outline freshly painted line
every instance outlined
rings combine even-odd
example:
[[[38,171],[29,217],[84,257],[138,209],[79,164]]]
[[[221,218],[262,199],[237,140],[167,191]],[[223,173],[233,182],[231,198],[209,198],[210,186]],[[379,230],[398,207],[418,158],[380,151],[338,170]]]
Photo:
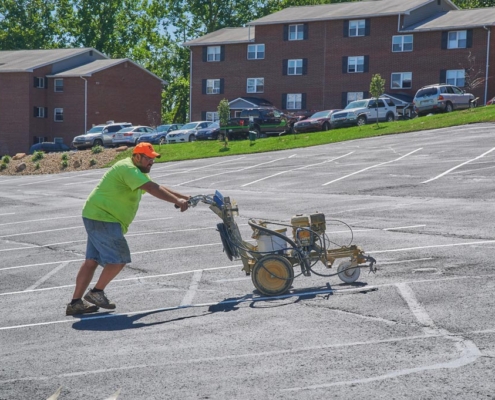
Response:
[[[331,162],[347,156],[353,153],[354,152],[351,152],[344,155],[328,160],[318,163],[312,164],[297,168],[280,172],[260,179],[241,185],[241,187],[249,186],[249,185],[268,179],[282,174],[299,170]]]
[[[203,270],[194,271],[191,281],[188,292],[185,295],[181,302],[180,306],[182,306],[191,305],[194,298],[198,289],[200,281],[201,281]]]
[[[5,214],[0,214],[0,216],[13,215],[15,215],[15,213],[3,213]]]
[[[406,260],[402,260],[385,262],[381,262],[378,264],[383,265],[389,265],[406,263],[410,262],[427,261],[435,259],[432,257],[428,257],[426,258],[422,258]]]
[[[89,172],[91,173],[86,173],[75,176],[71,175],[72,176],[66,176],[50,179],[39,180],[34,182],[27,183],[18,185],[18,187],[30,185],[39,184],[44,184],[48,182],[51,182],[64,179],[74,179],[75,177],[79,177],[89,175],[93,175],[96,173],[94,172]]]
[[[80,229],[84,227],[82,226],[76,226],[74,227],[70,227],[54,229],[49,230],[37,231],[22,233],[13,234],[5,235],[0,236],[0,238],[4,238],[11,237],[27,235],[33,234],[37,234],[51,232],[67,230],[76,229]]]
[[[402,229],[409,229],[423,227],[427,226],[425,225],[414,225],[412,226],[395,227],[391,228],[370,228],[360,229],[352,228],[352,232],[358,232],[377,231],[390,231]],[[340,231],[326,231],[327,234],[340,233],[346,233],[350,231],[348,230],[342,230]]]
[[[259,167],[263,165],[270,164],[281,160],[285,160],[287,157],[277,159],[273,160],[254,165],[251,165],[240,169],[228,171],[224,171],[216,174],[210,174],[210,175],[198,178],[188,181],[184,182],[174,185],[175,186],[179,186],[187,184],[201,180],[211,178],[217,176],[226,174],[231,173],[237,173],[246,170]]]
[[[352,173],[341,177],[331,181],[323,184],[322,186],[325,186],[344,179],[349,177],[374,168],[391,163],[398,161],[416,152],[422,150],[422,148],[419,148],[406,154],[400,157],[390,161],[384,162],[377,164],[371,166]]]
[[[378,254],[392,252],[409,251],[425,249],[432,248],[453,247],[460,246],[466,246],[484,244],[491,243],[495,243],[495,240],[486,240],[488,241],[471,242],[455,243],[451,244],[437,245],[420,246],[416,247],[404,248],[395,249],[381,250],[377,250],[366,252],[372,254]]]
[[[37,288],[52,276],[65,267],[70,263],[68,262],[62,262],[60,265],[41,278],[32,285],[25,290],[26,291],[32,291]]]
[[[495,150],[495,147],[486,152],[470,160],[464,162],[448,170],[437,176],[425,181],[421,182],[422,183],[428,183],[435,180],[440,178],[457,169],[471,162],[481,158]]]
[[[434,322],[428,314],[427,312],[417,299],[413,291],[409,285],[405,283],[400,283],[396,285],[402,298],[404,299],[408,306],[410,310],[420,324],[424,327],[432,329],[440,333]]]
[[[47,221],[49,221],[57,219],[79,218],[81,218],[81,214],[76,216],[54,217],[41,219],[29,220],[13,222],[8,223],[4,223],[0,224],[0,226],[12,225],[16,224],[29,223]]]

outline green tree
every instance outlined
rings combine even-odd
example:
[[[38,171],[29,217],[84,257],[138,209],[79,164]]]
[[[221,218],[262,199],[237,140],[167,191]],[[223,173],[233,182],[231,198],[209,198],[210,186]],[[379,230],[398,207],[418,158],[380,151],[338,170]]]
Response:
[[[375,98],[378,102],[378,98],[385,92],[385,79],[382,78],[380,74],[374,74],[372,77],[370,84],[370,90],[369,90],[372,97],[373,98]],[[377,117],[376,119],[377,123],[377,127],[378,125],[378,105],[377,103],[376,113],[377,111]]]
[[[462,9],[479,8],[490,7],[494,7],[495,5],[495,0],[453,0],[453,3]]]

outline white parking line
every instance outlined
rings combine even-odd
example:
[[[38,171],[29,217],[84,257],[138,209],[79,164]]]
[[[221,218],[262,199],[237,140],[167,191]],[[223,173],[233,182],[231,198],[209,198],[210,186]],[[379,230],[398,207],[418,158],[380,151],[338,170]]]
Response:
[[[471,162],[481,158],[495,150],[495,147],[486,152],[470,160],[464,162],[448,170],[437,176],[425,181],[421,182],[422,183],[428,183],[435,180],[440,178],[457,169]]]
[[[26,291],[32,291],[37,288],[52,276],[65,267],[70,263],[68,262],[62,262],[60,265],[41,278],[32,285],[25,290]]]
[[[81,218],[81,215],[76,215],[78,216],[72,216],[56,217],[52,217],[48,218],[40,219],[29,220],[12,222],[8,223],[4,223],[0,224],[0,226],[4,226],[11,225],[26,223],[38,222],[49,221],[57,219],[79,218]]]
[[[404,158],[418,151],[422,150],[422,148],[419,148],[406,154],[393,160],[388,161],[377,164],[371,166],[352,173],[333,180],[329,182],[323,184],[322,186],[325,186],[344,179],[349,177],[371,169],[376,168],[380,166],[395,162]]]
[[[198,289],[200,281],[202,276],[203,270],[198,270],[193,273],[193,274],[189,288],[189,289],[183,298],[180,305],[181,306],[191,305],[195,295]]]

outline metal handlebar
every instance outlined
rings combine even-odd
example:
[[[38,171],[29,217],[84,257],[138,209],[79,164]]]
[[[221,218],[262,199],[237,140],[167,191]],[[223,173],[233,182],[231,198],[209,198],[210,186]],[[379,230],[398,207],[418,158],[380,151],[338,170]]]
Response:
[[[187,202],[188,202],[189,207],[194,207],[200,202],[202,202],[210,205],[215,203],[214,198],[213,200],[214,195],[213,194],[209,195],[205,195],[199,194],[201,195],[196,195],[189,198]],[[181,207],[175,205],[173,206],[177,209]]]

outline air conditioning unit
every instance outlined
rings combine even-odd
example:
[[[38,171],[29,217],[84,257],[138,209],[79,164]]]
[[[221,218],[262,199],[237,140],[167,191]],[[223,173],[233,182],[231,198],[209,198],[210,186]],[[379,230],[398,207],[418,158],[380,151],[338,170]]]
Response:
[[[63,143],[63,138],[61,137],[54,137],[54,143],[64,144]]]

